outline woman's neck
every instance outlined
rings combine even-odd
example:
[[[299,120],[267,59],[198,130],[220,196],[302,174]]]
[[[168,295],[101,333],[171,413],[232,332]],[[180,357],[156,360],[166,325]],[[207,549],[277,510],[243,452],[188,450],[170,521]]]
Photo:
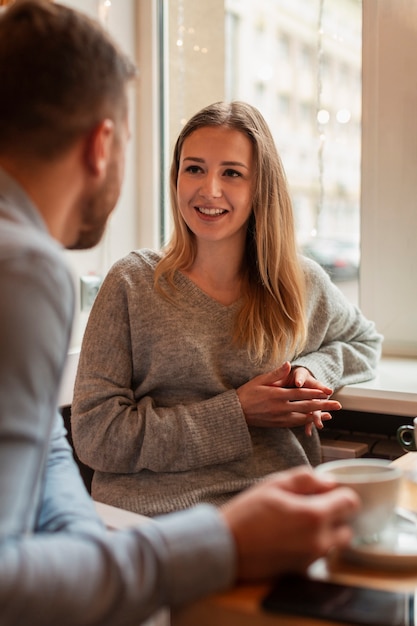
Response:
[[[228,305],[232,304],[240,298],[242,294],[242,255],[232,254],[229,250],[227,254],[221,254],[208,251],[199,250],[192,266],[183,273],[189,277],[203,291],[217,301],[223,304]]]

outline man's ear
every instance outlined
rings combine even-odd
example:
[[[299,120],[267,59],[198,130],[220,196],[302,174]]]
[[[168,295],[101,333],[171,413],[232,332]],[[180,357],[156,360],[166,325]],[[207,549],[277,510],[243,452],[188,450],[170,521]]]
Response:
[[[111,148],[114,136],[114,122],[110,119],[104,119],[94,127],[87,137],[85,146],[86,154],[86,162],[91,174],[100,178],[105,174],[111,153]]]

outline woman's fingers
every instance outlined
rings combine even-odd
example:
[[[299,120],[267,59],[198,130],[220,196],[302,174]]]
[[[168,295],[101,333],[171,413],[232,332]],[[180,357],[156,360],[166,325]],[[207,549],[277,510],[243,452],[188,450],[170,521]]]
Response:
[[[305,432],[308,436],[312,435],[314,424],[319,431],[324,428],[323,422],[333,419],[331,413],[319,411],[316,411],[306,416],[308,420],[305,425]]]
[[[318,428],[323,428],[323,420],[332,418],[328,412],[340,410],[342,405],[337,401],[329,399],[326,393],[320,388],[306,386],[299,388],[292,386],[281,386],[290,370],[290,365],[287,361],[280,368],[259,376],[246,383],[237,389],[238,397],[247,422],[250,426],[267,427],[292,427],[303,426],[311,422]],[[307,434],[311,434],[313,425],[305,427]],[[282,379],[278,380],[280,374]]]

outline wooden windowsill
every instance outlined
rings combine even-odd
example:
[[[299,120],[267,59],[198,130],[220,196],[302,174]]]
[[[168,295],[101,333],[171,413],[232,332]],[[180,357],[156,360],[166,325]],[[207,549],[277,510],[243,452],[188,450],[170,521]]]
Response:
[[[344,409],[356,411],[413,417],[417,416],[417,359],[389,357],[383,357],[379,365],[377,377],[368,382],[345,386],[334,394],[334,398],[340,401]]]

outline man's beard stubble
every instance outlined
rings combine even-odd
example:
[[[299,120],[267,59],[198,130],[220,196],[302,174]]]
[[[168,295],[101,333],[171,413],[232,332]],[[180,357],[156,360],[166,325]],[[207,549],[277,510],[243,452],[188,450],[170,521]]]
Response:
[[[102,238],[106,229],[107,221],[117,202],[120,191],[120,187],[118,183],[117,166],[115,158],[109,165],[107,175],[100,189],[89,197],[81,200],[82,204],[80,208],[81,220],[81,224],[76,241],[72,244],[65,246],[70,250],[80,250],[89,249],[97,245]]]

